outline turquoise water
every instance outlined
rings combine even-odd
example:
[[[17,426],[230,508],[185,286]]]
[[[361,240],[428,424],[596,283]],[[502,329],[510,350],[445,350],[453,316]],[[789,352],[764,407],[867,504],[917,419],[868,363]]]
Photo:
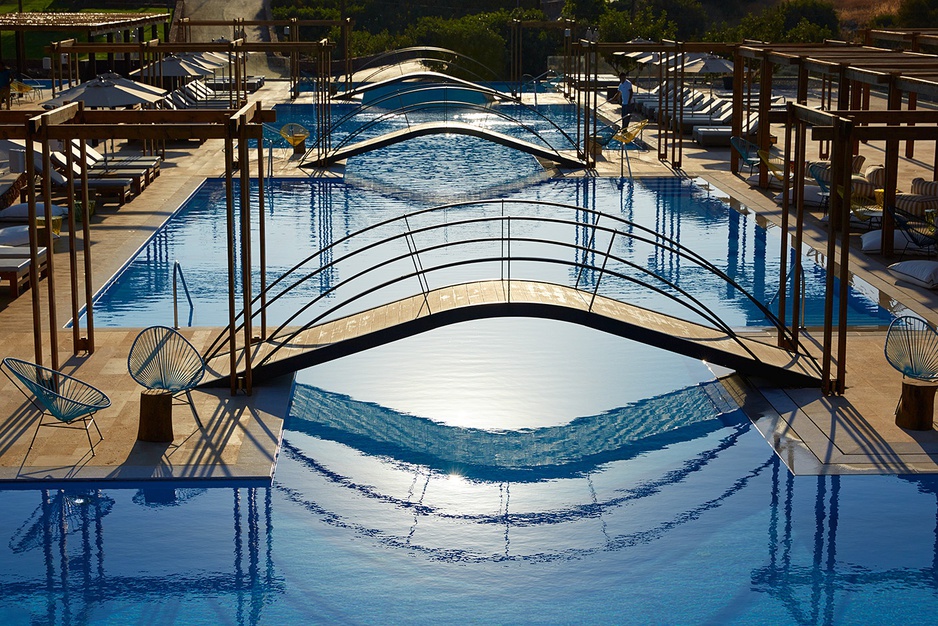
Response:
[[[0,587],[0,621],[5,624],[244,624],[323,623],[850,624],[930,624],[938,603],[938,481],[930,476],[792,477],[743,414],[731,406],[701,363],[554,323],[492,320],[392,345],[309,371],[299,379],[274,482],[269,488],[247,485],[74,485],[65,490],[0,490]],[[401,389],[401,381],[427,383],[412,395]],[[634,378],[638,389],[624,389],[616,381]]]
[[[516,187],[500,185],[500,174],[488,188],[483,173],[473,180],[479,189],[497,197],[559,202],[614,215],[652,227],[705,256],[763,303],[773,303],[779,287],[779,232],[746,210],[733,209],[721,195],[690,181],[673,178],[645,179],[624,183],[616,179],[574,178],[529,181]],[[104,326],[135,326],[172,323],[172,263],[179,260],[194,300],[190,326],[221,326],[227,322],[224,182],[208,180],[96,300],[95,323]],[[443,202],[464,199],[456,182],[462,176],[441,166],[408,187],[390,187],[367,177],[357,165],[351,180],[341,183],[316,180],[271,180],[265,216],[268,241],[268,276],[271,281],[317,250],[371,224]],[[767,326],[767,321],[755,306],[714,278],[676,256],[620,237],[612,252],[664,275],[711,306],[733,328]],[[849,322],[854,326],[887,325],[892,316],[880,306],[878,293],[856,280],[848,295]],[[602,286],[602,294],[686,318],[686,310],[664,297],[627,283],[607,280]],[[358,268],[343,265],[281,301],[269,314],[273,323],[284,319],[321,290],[329,289]],[[806,326],[819,326],[823,318],[824,271],[806,254]],[[537,267],[516,276],[574,285],[579,275],[567,266]],[[583,226],[560,231],[557,237],[586,244],[591,236],[589,216],[568,214],[567,218],[581,220]],[[388,169],[368,174],[381,179],[400,175],[412,162],[388,160]],[[419,292],[415,285],[406,285],[401,292],[383,292],[384,302]],[[446,212],[452,218],[475,214],[470,206]],[[188,306],[181,300],[183,326],[189,321]],[[349,247],[339,246],[333,256],[340,257]],[[260,289],[259,276],[255,270],[254,294]],[[406,264],[388,270],[407,272]],[[253,241],[259,240],[255,220]],[[488,274],[481,274],[471,278],[493,278]]]
[[[450,326],[297,373],[273,484],[83,484],[0,490],[0,624],[438,624],[442,623],[555,624],[931,624],[938,605],[938,478],[927,476],[793,477],[702,362],[569,324],[544,320],[492,319]],[[413,143],[402,151],[438,150],[436,162],[390,150],[370,155],[387,169],[372,175],[373,162],[350,162],[346,183],[277,180],[267,210],[271,272],[283,271],[303,255],[379,219],[465,197],[480,187],[498,196],[560,201],[629,218],[690,244],[768,302],[778,288],[778,231],[704,186],[674,179],[529,179],[530,159],[451,140],[444,145]],[[218,285],[223,279],[223,186],[209,180],[98,299],[95,322],[124,327],[168,322],[171,261],[179,257],[196,300],[192,324],[217,324],[216,309],[226,310]],[[735,327],[760,326],[765,321],[726,290],[704,281],[674,257],[637,246],[617,251],[697,286]],[[849,298],[851,324],[880,326],[891,317],[868,287],[857,281]],[[824,276],[812,265],[807,291],[816,300]],[[327,276],[299,299],[312,297],[340,276]],[[568,232],[575,242],[589,235],[587,223]],[[613,285],[624,298],[650,298]],[[478,150],[469,170],[463,150]],[[808,324],[817,320],[817,304],[810,305]]]

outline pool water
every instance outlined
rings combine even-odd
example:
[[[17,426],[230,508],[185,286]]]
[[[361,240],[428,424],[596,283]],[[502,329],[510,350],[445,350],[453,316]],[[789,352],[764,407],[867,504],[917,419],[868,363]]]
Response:
[[[270,486],[253,483],[80,484],[0,490],[0,623],[123,624],[130,622],[197,624],[374,623],[816,624],[929,623],[938,605],[938,479],[928,476],[794,477],[728,395],[705,363],[573,325],[545,320],[487,319],[443,328],[296,373],[276,475]],[[266,211],[272,276],[324,245],[379,220],[470,196],[480,188],[497,197],[558,201],[647,224],[701,252],[767,303],[778,291],[778,232],[743,207],[731,206],[720,192],[687,180],[547,179],[530,168],[530,158],[459,140],[435,144],[417,141],[369,155],[381,163],[350,160],[345,181],[273,180]],[[192,325],[224,324],[224,261],[224,195],[221,181],[207,181],[97,299],[96,322],[115,327],[169,322],[171,262],[179,258],[196,301]],[[631,243],[616,252],[693,284],[733,327],[762,327],[764,318],[724,288],[704,281],[677,258]],[[891,319],[874,292],[856,280],[849,297],[851,325],[879,326]],[[817,323],[823,274],[809,264],[807,325]],[[604,292],[667,311],[667,303],[614,282]],[[281,317],[343,276],[326,276],[270,315]],[[590,235],[586,217],[566,234],[576,242]],[[569,283],[571,275],[548,273],[541,278]]]
[[[727,401],[703,364],[575,327],[545,321],[487,320],[387,346],[309,370],[298,378],[274,484],[74,485],[64,488],[0,490],[0,587],[0,622],[61,624],[510,623],[929,624],[938,605],[938,480],[930,476],[792,477],[747,418]]]
[[[670,177],[623,182],[617,179],[569,178],[542,180],[517,187],[493,184],[493,197],[558,202],[616,216],[654,228],[704,256],[765,304],[774,304],[779,288],[779,231],[747,210],[732,207],[721,194],[692,181]],[[208,180],[95,300],[95,324],[118,327],[166,324],[172,321],[172,266],[178,259],[193,297],[192,313],[180,295],[181,325],[220,326],[227,324],[227,289],[220,277],[226,275],[224,181]],[[266,214],[268,283],[325,246],[373,223],[457,199],[439,194],[418,200],[421,177],[406,195],[378,184],[298,179],[269,180]],[[758,308],[713,275],[706,274],[677,256],[620,236],[612,253],[658,272],[699,298],[733,328],[764,327],[769,324]],[[891,312],[881,307],[878,293],[856,279],[848,292],[848,322],[854,326],[882,326],[890,322]],[[272,324],[282,321],[317,294],[362,268],[345,264],[319,276],[315,282],[279,300],[268,313]],[[625,281],[604,280],[599,294],[686,318],[688,311],[668,298]],[[823,319],[824,271],[805,253],[805,326],[820,326]],[[568,266],[541,265],[515,277],[574,285],[581,277]],[[592,233],[590,216],[568,212],[564,216],[583,225],[560,232],[557,237],[587,244]],[[381,304],[420,292],[414,283],[395,291],[384,291],[376,301],[361,301],[361,306]],[[409,260],[405,259],[374,280],[405,274]],[[479,214],[480,208],[464,207],[446,211],[448,218]],[[450,174],[437,167],[427,189]],[[258,226],[255,218],[253,259],[257,263]],[[393,175],[400,179],[404,165],[393,160]],[[332,252],[337,259],[351,246],[341,245]],[[254,295],[260,291],[259,272],[255,270]],[[540,209],[546,217],[558,209]],[[496,206],[488,208],[488,214],[502,210]],[[570,261],[597,262],[589,257]],[[386,230],[374,233],[374,237],[390,234]],[[498,277],[486,274],[467,279]],[[332,306],[332,298],[320,306]]]

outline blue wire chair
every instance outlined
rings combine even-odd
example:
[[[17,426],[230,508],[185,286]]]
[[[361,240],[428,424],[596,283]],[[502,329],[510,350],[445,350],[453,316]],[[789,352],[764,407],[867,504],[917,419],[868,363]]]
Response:
[[[892,215],[896,228],[902,232],[911,244],[921,252],[931,255],[938,252],[938,236],[935,225],[916,215],[890,205],[886,210]],[[906,246],[902,252],[903,256],[910,247]]]
[[[94,413],[110,406],[110,400],[104,393],[87,383],[52,369],[18,359],[8,357],[3,359],[2,364],[8,373],[7,377],[15,384],[15,380],[9,374],[17,379],[33,394],[34,398],[23,392],[26,397],[41,411],[40,420],[29,447],[31,451],[41,426],[73,427],[74,422],[81,421],[89,442],[92,456],[96,455],[90,434],[90,427],[94,425],[101,441],[104,437],[94,420]],[[43,417],[50,414],[56,421],[43,423]]]
[[[820,164],[813,163],[808,166],[808,174],[814,179],[820,190],[819,194],[822,198],[821,205],[825,213],[828,209],[831,189],[829,181],[825,179],[824,173],[829,168]]]
[[[740,137],[734,136],[730,138],[730,143],[732,147],[740,156],[743,164],[749,167],[751,176],[755,167],[759,165],[760,161],[758,154],[758,146]]]
[[[908,378],[929,382],[938,382],[938,331],[924,320],[911,316],[903,316],[895,319],[888,328],[883,352],[889,364]]]
[[[196,348],[184,337],[173,329],[165,326],[155,326],[144,329],[136,338],[128,354],[128,371],[135,381],[148,389],[170,391],[174,396],[185,391],[191,405],[190,391],[201,382],[205,372],[205,364]]]

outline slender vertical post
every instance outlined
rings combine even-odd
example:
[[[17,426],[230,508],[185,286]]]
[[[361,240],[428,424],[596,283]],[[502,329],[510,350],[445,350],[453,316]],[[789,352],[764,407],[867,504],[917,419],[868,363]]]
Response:
[[[242,308],[244,352],[244,388],[247,395],[252,395],[252,358],[251,347],[253,339],[253,318],[251,304],[252,299],[251,260],[251,239],[250,156],[248,142],[248,127],[246,116],[242,113],[237,119],[239,136],[238,141],[238,149],[240,192],[242,300]]]
[[[732,113],[731,120],[731,135],[735,137],[742,137],[743,95],[743,88],[745,59],[737,48],[734,58],[733,79]],[[731,164],[731,172],[735,175],[739,170],[740,162],[740,155],[734,150],[730,150]]]
[[[77,354],[81,343],[80,334],[78,295],[77,256],[77,241],[75,223],[74,190],[74,160],[70,140],[65,140],[66,174],[67,195],[68,217],[68,222],[70,297],[72,324],[73,354]],[[51,224],[47,223],[45,227],[50,228]]]
[[[80,143],[81,173],[81,201],[83,209],[82,231],[84,276],[87,342],[86,349],[90,355],[95,352],[93,309],[93,270],[90,229],[91,201],[88,184],[87,159],[87,144],[83,139]]]
[[[30,256],[31,261],[29,270],[30,274],[34,344],[34,359],[37,364],[42,365],[43,361],[41,318],[41,295],[38,286],[39,277],[38,248],[35,177],[35,155],[32,132],[28,132],[25,143],[25,167],[27,179],[28,225]],[[47,250],[47,258],[52,256],[52,250]]]
[[[51,227],[51,174],[52,170],[51,155],[48,139],[47,117],[43,117],[30,119],[30,126],[37,122],[41,127],[33,130],[38,132],[42,145],[43,173],[42,183],[45,223],[45,239],[44,244],[47,249],[46,261],[47,265],[47,276],[46,281],[48,293],[51,363],[52,369],[59,370],[58,339],[58,330],[56,304],[56,295],[53,247],[54,243]],[[32,136],[26,140],[32,142]]]
[[[226,182],[226,225],[228,273],[229,341],[230,393],[235,396],[238,387],[237,372],[236,312],[235,305],[235,260],[234,241],[235,233],[234,226],[233,169],[234,165],[233,146],[234,123],[230,121],[226,127],[225,148]]]
[[[267,336],[266,323],[266,242],[265,211],[265,181],[264,164],[263,131],[261,125],[257,125],[260,136],[257,140],[257,149],[258,211],[259,235],[260,300],[260,337],[265,340]]]
[[[837,331],[838,354],[837,359],[837,373],[834,392],[841,395],[846,391],[847,351],[847,326],[848,306],[850,233],[849,202],[845,202],[845,206],[842,215],[840,239],[839,279],[839,305]],[[841,148],[852,147],[852,139],[853,123],[845,119],[842,124]],[[852,172],[852,150],[843,150],[842,156],[846,172],[845,180],[850,180]],[[853,190],[845,191],[845,199],[849,197]]]

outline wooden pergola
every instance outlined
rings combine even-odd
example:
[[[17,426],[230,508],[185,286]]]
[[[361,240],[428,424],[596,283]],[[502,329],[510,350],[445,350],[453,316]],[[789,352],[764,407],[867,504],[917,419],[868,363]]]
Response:
[[[67,151],[67,189],[75,188],[77,193],[67,192],[69,239],[69,296],[71,300],[73,354],[95,352],[92,302],[93,271],[90,220],[84,218],[80,231],[76,229],[75,212],[76,194],[85,207],[89,199],[88,177],[84,149],[86,140],[121,139],[151,141],[224,139],[227,212],[229,319],[229,345],[233,360],[237,353],[235,285],[240,282],[244,320],[242,345],[248,345],[253,341],[250,219],[255,213],[260,225],[259,259],[261,291],[265,286],[266,245],[264,224],[263,145],[263,124],[275,121],[276,114],[256,103],[234,110],[186,110],[100,111],[85,109],[81,103],[71,103],[50,111],[0,111],[0,139],[20,139],[25,142],[30,255],[30,270],[35,362],[44,363],[43,310],[48,324],[51,368],[59,369],[57,302],[67,291],[56,286],[51,229],[43,229],[43,241],[36,226],[38,195],[44,204],[46,224],[51,224],[51,157],[49,141],[57,140],[67,145],[74,140],[81,140],[80,177],[74,178],[71,151]],[[252,390],[250,351],[245,351],[246,373],[239,378],[232,361],[231,392]],[[38,274],[40,245],[47,248],[47,303],[43,306]],[[249,142],[256,139],[256,176],[259,182],[257,206],[251,207],[251,160]],[[235,170],[238,174],[240,204],[234,207]],[[80,326],[80,301],[84,298],[85,337]],[[79,231],[83,251],[83,264],[79,267],[77,255]],[[266,337],[266,318],[261,314],[260,338]],[[236,249],[235,223],[240,222],[240,248]],[[241,276],[236,276],[236,267],[241,267]],[[33,182],[39,178],[39,191]],[[85,288],[78,287],[80,278]],[[37,163],[43,164],[37,173]]]
[[[167,13],[109,13],[77,12],[14,12],[0,15],[0,31],[14,31],[16,40],[16,68],[19,73],[25,73],[26,54],[25,49],[25,34],[29,32],[44,32],[55,31],[84,33],[89,41],[98,36],[106,36],[109,43],[113,43],[116,33],[124,33],[124,41],[130,41],[134,35],[140,40],[145,39],[145,27],[150,26],[152,39],[158,37],[158,26],[163,24],[164,38],[168,39],[171,15]]]
[[[804,224],[804,185],[806,146],[810,127],[810,140],[821,142],[831,160],[832,187],[841,191],[830,196],[826,259],[827,280],[822,341],[822,364],[825,392],[842,394],[846,388],[847,356],[847,318],[846,297],[850,277],[849,258],[849,209],[851,201],[851,160],[861,141],[880,141],[885,145],[885,176],[883,205],[894,206],[898,183],[898,165],[901,141],[906,143],[906,156],[913,155],[913,141],[935,141],[938,147],[938,112],[916,110],[917,97],[938,98],[938,55],[833,42],[820,45],[745,43],[737,48],[736,85],[749,84],[752,73],[757,73],[761,87],[757,113],[759,122],[757,143],[764,150],[770,146],[770,123],[785,124],[785,178],[782,209],[783,247],[788,248],[788,236],[793,233],[795,249],[800,249]],[[772,112],[769,105],[777,66],[795,67],[797,77],[795,102],[789,103],[784,112]],[[889,212],[884,213],[881,254],[892,256],[894,224]],[[812,75],[821,77],[821,109],[808,106],[808,83]],[[738,87],[734,93],[733,135],[739,135],[742,128],[742,93]],[[885,93],[885,109],[870,110],[870,94],[872,89]],[[768,187],[768,171],[762,162],[759,179],[762,186]],[[839,310],[835,311],[834,278],[839,278]],[[784,313],[786,282],[783,278],[779,304]],[[787,254],[782,253],[780,275],[787,276]],[[791,293],[795,312],[800,309],[800,293]],[[739,154],[731,154],[732,171],[738,170]],[[938,149],[932,171],[938,176]],[[796,259],[795,274],[800,275],[800,261]]]

